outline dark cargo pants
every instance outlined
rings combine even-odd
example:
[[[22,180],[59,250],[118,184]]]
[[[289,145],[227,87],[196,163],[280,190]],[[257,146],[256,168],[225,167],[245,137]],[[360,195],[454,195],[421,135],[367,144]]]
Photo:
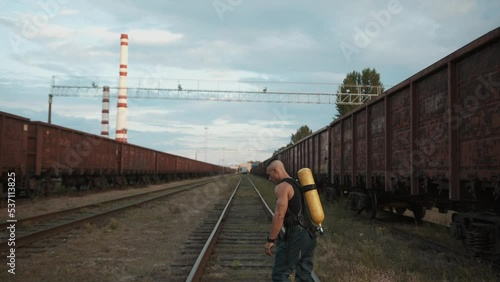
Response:
[[[307,231],[299,225],[292,227],[291,239],[285,240],[278,240],[277,247],[272,275],[272,281],[289,281],[290,274],[295,270],[295,281],[313,281],[311,274],[313,267],[313,261],[314,251],[316,244],[316,239],[311,237]]]

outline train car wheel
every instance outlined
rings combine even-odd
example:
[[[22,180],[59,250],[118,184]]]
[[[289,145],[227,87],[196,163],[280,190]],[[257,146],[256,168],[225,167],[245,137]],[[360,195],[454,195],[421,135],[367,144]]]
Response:
[[[28,185],[27,193],[29,198],[36,198],[44,195],[43,186],[41,182],[43,182],[33,177],[29,180]]]
[[[350,210],[354,211],[357,214],[361,214],[363,211],[366,212],[367,217],[371,219],[375,217],[378,209],[377,204],[377,200],[375,192],[371,190],[367,190],[362,192],[353,192],[349,193],[347,204]]]
[[[421,205],[414,205],[412,209],[414,216],[414,217],[417,222],[417,223],[421,223],[426,213],[426,208]]]
[[[405,213],[406,209],[407,208],[401,207],[396,207],[395,209],[397,214],[400,216],[401,216]]]
[[[340,199],[343,195],[342,188],[338,187],[335,187],[333,193],[334,193],[333,196],[333,200],[336,201]]]
[[[376,217],[378,207],[377,206],[377,198],[375,192],[372,190],[368,190],[367,195],[368,193],[368,201],[367,206],[365,210],[367,214],[368,218],[372,219]]]

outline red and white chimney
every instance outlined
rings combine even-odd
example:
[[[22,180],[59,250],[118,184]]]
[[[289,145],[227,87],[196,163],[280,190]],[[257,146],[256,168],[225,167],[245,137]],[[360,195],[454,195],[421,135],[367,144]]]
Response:
[[[127,75],[128,53],[128,34],[121,34],[120,59],[120,75],[119,79],[118,92],[117,115],[116,138],[117,141],[127,143]]]
[[[109,137],[109,98],[110,100],[109,86],[104,86],[103,89],[102,110],[101,132],[101,136],[105,137]]]

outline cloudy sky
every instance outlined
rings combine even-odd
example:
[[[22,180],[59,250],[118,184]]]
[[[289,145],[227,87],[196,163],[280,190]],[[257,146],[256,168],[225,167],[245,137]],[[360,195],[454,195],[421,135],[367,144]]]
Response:
[[[35,120],[47,121],[48,101],[53,75],[58,83],[70,77],[83,77],[76,83],[105,82],[107,78],[117,82],[119,67],[120,33],[129,34],[128,72],[129,86],[165,84],[202,85],[201,89],[224,85],[230,88],[260,89],[264,87],[313,92],[325,85],[331,85],[332,93],[348,72],[368,67],[377,69],[387,89],[484,34],[500,26],[500,0],[414,1],[410,0],[352,1],[259,1],[237,0],[171,1],[162,0],[86,1],[54,0],[0,0],[0,110]],[[335,105],[274,103],[196,101],[130,98],[128,102],[128,139],[130,143],[217,164],[236,164],[251,160],[265,160],[278,148],[287,144],[292,134],[302,125],[307,125],[314,131],[328,125],[336,114]],[[100,134],[101,98],[54,97],[52,123],[96,134]],[[113,138],[116,125],[116,97],[110,105],[110,131]]]

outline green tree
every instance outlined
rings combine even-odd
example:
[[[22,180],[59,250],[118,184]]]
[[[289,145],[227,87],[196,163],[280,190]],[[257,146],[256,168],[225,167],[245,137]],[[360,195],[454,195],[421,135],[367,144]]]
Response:
[[[383,85],[380,80],[380,75],[375,68],[364,68],[361,72],[353,71],[347,74],[345,79],[343,80],[343,84],[339,87],[338,91],[339,95],[340,100],[347,98],[348,93],[372,94],[376,94],[380,95],[384,90]],[[337,103],[337,114],[335,118],[342,116],[344,114],[349,112],[359,105],[345,105]],[[359,101],[360,97],[358,97],[352,100],[355,102]]]
[[[285,146],[283,146],[275,151],[274,150],[273,156],[274,156],[282,151],[287,148],[291,146],[292,146],[292,142],[289,143]]]
[[[273,154],[273,156],[274,156],[279,153],[283,150],[289,147],[298,142],[309,135],[312,134],[312,130],[306,125],[304,125],[299,128],[294,135],[292,133],[291,140],[287,145],[280,148],[276,150]]]
[[[291,143],[294,144],[298,142],[309,135],[312,134],[312,130],[306,125],[304,125],[300,127],[295,134],[292,134],[291,139]]]

